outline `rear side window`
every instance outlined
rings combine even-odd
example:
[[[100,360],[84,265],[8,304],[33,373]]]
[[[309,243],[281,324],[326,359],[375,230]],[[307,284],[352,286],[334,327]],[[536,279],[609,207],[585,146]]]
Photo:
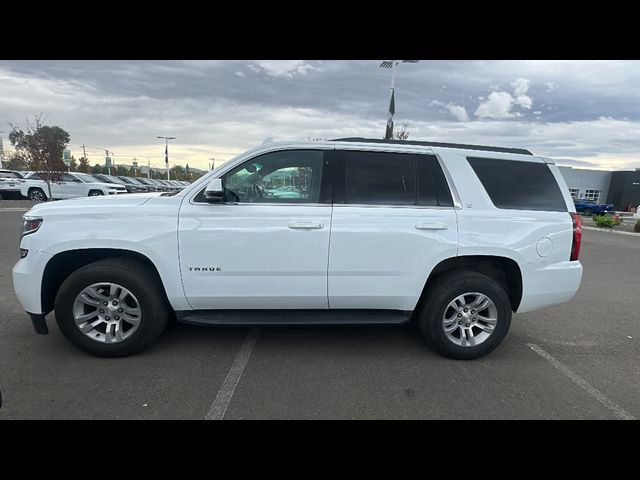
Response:
[[[402,205],[416,205],[416,184],[415,155],[405,154],[397,154],[382,152],[347,151],[343,153],[345,160],[345,204]]]
[[[466,158],[480,180],[495,206],[501,209],[514,209],[544,211],[568,211],[564,198],[555,178],[547,164],[522,161],[517,161],[472,157]]]

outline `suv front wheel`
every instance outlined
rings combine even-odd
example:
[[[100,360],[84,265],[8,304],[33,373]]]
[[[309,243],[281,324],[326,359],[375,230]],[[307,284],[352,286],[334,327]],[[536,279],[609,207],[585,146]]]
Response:
[[[429,345],[440,354],[451,358],[468,360],[478,358],[491,352],[502,342],[510,327],[512,312],[509,298],[501,285],[491,277],[472,271],[454,271],[443,275],[435,280],[426,293],[427,297],[419,312],[419,326],[422,334]]]
[[[149,267],[137,261],[113,258],[94,262],[79,269],[70,275],[62,284],[57,294],[55,302],[55,315],[57,323],[63,335],[77,347],[95,356],[108,357],[126,356],[143,350],[161,334],[167,324],[170,309],[158,280]]]

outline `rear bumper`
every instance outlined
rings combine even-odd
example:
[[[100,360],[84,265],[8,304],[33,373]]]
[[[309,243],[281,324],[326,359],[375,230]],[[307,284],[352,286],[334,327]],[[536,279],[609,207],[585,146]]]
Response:
[[[31,314],[43,314],[41,296],[41,289],[44,270],[52,255],[48,253],[36,250],[29,250],[28,255],[24,258],[20,259],[12,269],[14,290],[19,301],[25,311]]]
[[[517,313],[523,313],[557,305],[567,302],[576,294],[581,282],[583,268],[579,261],[568,261],[551,264],[531,265],[523,272],[523,295]]]

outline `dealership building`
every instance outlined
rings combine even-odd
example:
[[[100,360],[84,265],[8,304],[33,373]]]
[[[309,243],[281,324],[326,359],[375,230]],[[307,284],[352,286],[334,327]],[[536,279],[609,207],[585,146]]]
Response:
[[[616,211],[627,211],[630,207],[637,208],[640,204],[640,168],[633,171],[604,171],[558,166],[560,171],[566,183],[573,198],[594,200],[598,203],[612,203]]]

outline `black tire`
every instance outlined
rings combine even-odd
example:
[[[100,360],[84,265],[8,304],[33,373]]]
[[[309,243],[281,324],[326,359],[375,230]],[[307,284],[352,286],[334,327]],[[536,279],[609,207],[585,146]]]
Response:
[[[97,190],[92,190],[88,192],[88,196],[101,196],[105,194],[101,191]]]
[[[588,208],[587,207],[584,211],[584,215],[587,216],[592,216],[592,210]]]
[[[28,191],[28,198],[32,201],[46,201],[48,198],[45,193],[41,188],[35,187],[34,188],[30,188]]]
[[[58,327],[65,337],[81,350],[98,357],[115,357],[131,355],[143,350],[159,337],[167,325],[171,308],[164,294],[163,288],[154,272],[147,266],[140,262],[133,260],[113,258],[97,261],[80,268],[74,272],[62,283],[55,300],[55,314]],[[97,342],[83,334],[77,326],[73,317],[73,304],[78,294],[89,285],[101,282],[112,282],[123,286],[136,296],[140,305],[141,317],[138,329],[128,338],[118,343],[109,344]]]
[[[418,321],[421,333],[430,347],[440,354],[450,358],[465,360],[475,359],[486,355],[495,349],[502,341],[509,330],[512,314],[510,300],[500,283],[490,277],[476,272],[465,270],[457,270],[443,275],[435,279],[426,292],[426,297],[418,313]],[[455,344],[447,338],[443,329],[442,320],[448,305],[458,296],[470,292],[477,292],[485,295],[491,299],[496,306],[497,314],[497,320],[495,330],[486,340],[478,345],[463,347]]]

